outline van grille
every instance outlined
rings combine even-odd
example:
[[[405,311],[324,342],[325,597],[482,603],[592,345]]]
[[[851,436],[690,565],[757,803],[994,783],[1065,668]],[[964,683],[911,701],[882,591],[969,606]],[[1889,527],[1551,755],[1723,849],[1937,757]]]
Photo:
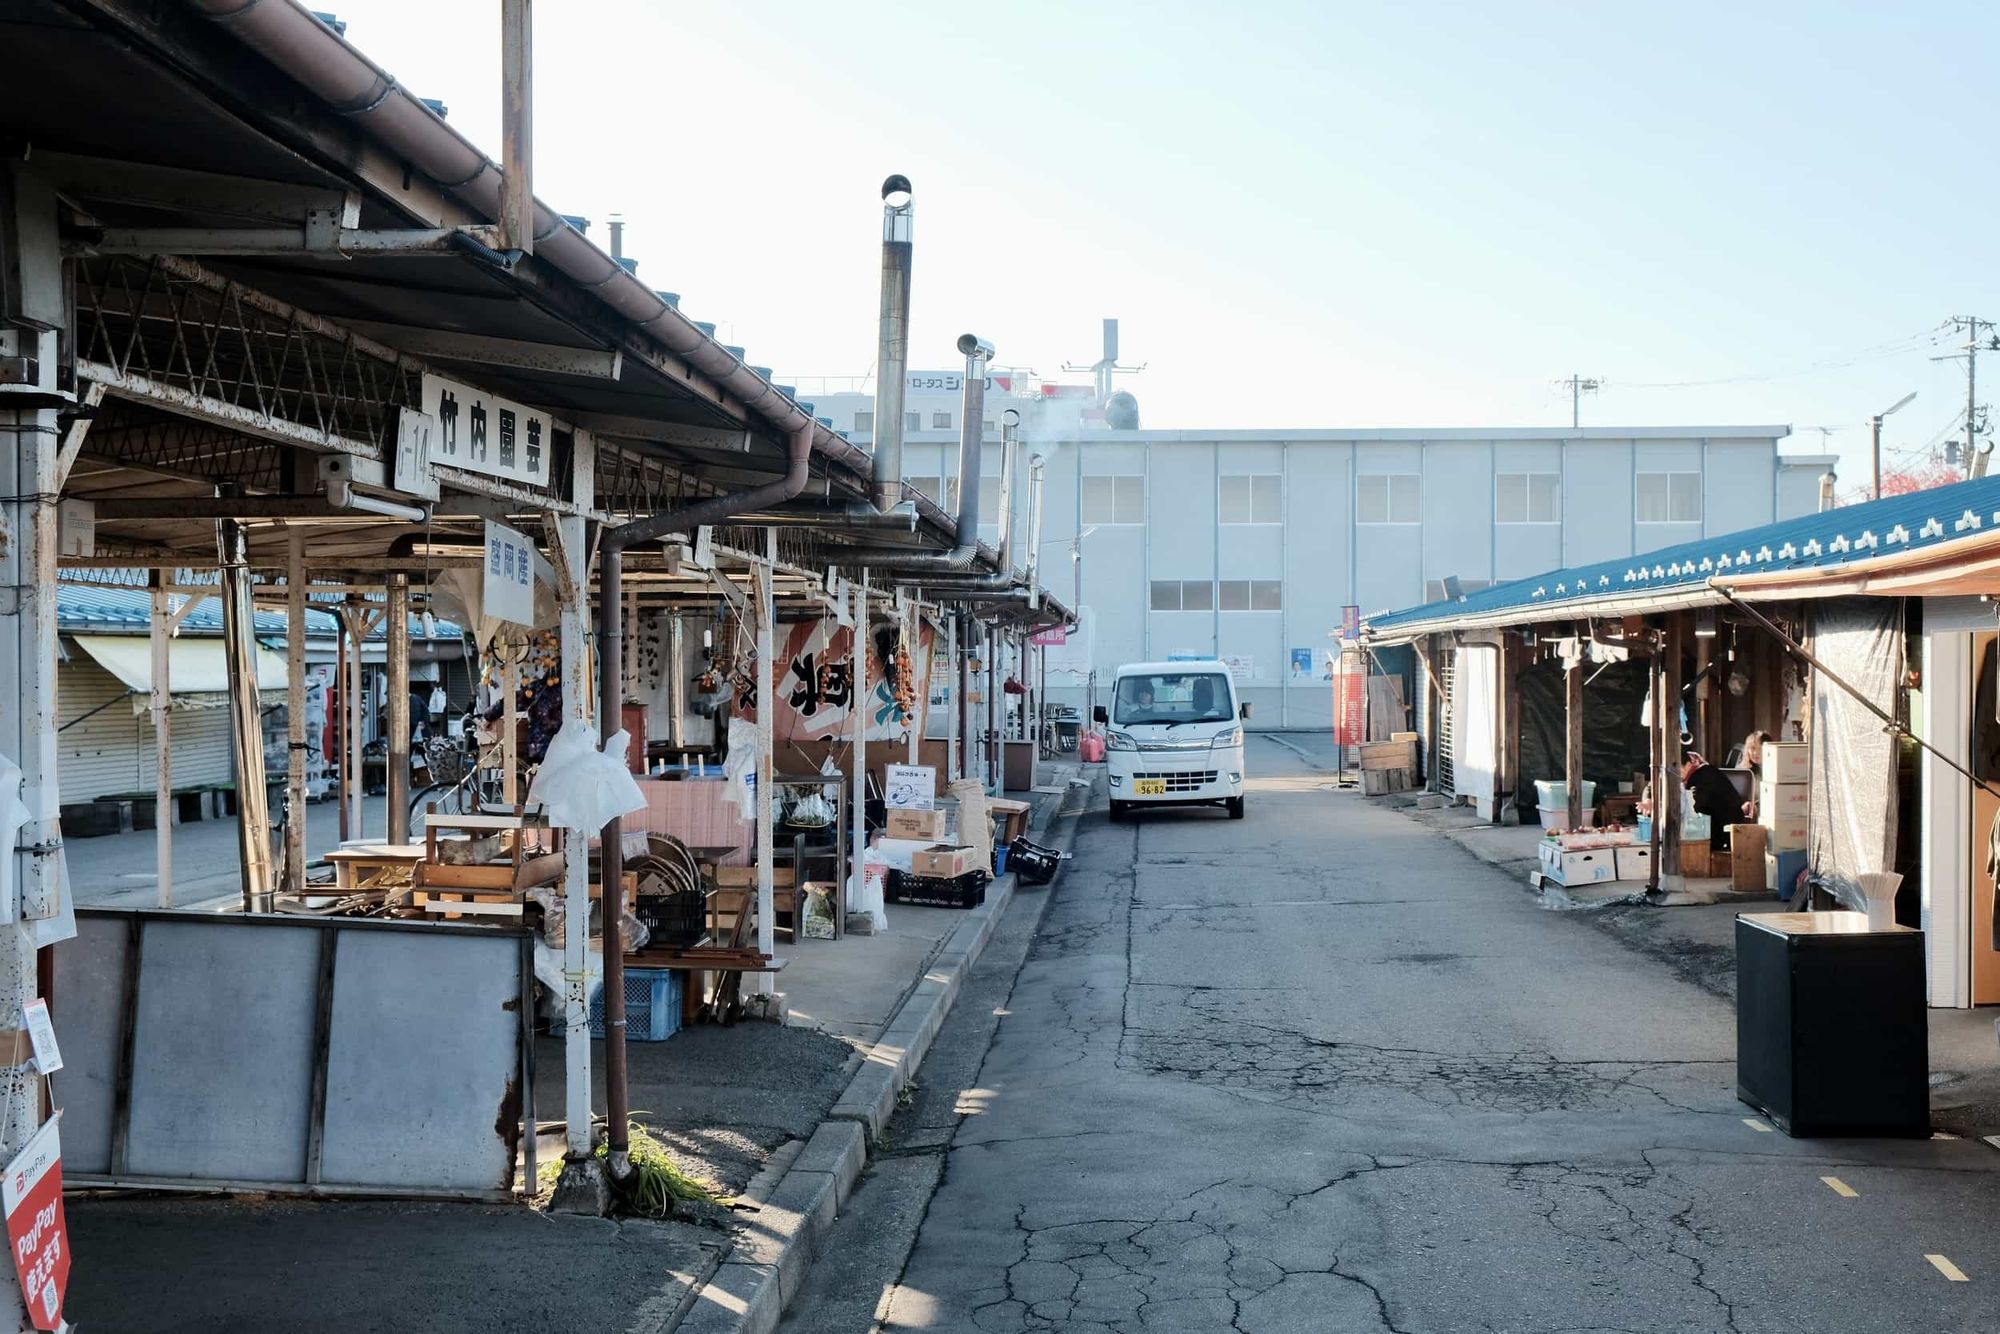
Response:
[[[1215,782],[1218,777],[1218,770],[1180,772],[1140,772],[1135,775],[1135,780],[1164,780],[1168,793],[1193,791]]]

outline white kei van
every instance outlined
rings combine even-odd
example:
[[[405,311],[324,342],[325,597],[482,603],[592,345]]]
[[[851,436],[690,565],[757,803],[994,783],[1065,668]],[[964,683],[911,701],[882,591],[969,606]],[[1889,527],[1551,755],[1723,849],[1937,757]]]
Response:
[[[1250,715],[1249,705],[1239,703],[1228,667],[1216,659],[1123,664],[1115,672],[1110,706],[1097,706],[1093,721],[1105,725],[1111,818],[1122,819],[1136,806],[1221,805],[1233,819],[1244,818],[1245,747],[1242,721]]]

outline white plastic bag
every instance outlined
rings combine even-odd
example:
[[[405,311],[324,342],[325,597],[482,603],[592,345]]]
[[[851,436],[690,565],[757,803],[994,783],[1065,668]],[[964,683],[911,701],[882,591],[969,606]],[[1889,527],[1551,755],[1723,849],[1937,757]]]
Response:
[[[587,723],[567,722],[552,738],[528,793],[530,802],[543,804],[553,825],[584,831],[600,830],[609,820],[645,808],[646,800],[626,766],[629,735],[619,730],[600,749],[596,729]]]
[[[740,718],[730,718],[728,729],[728,751],[724,766],[724,773],[737,799],[743,817],[748,820],[756,819],[756,777],[760,736],[757,724]]]

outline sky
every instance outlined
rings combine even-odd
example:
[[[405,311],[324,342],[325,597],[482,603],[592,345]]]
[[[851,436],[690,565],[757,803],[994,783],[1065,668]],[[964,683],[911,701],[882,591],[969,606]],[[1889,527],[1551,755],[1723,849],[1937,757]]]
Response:
[[[1917,460],[1964,432],[1965,370],[1951,316],[2000,317],[1992,239],[2000,186],[1989,166],[1996,114],[1987,56],[2000,45],[2000,7],[1991,4],[1727,3],[1257,3],[938,4],[547,0],[535,10],[535,193],[594,225],[620,213],[641,275],[784,379],[873,372],[882,178],[898,171],[915,185],[912,367],[955,366],[954,339],[969,329],[997,345],[996,363],[1055,377],[1098,356],[1101,318],[1115,316],[1147,428],[1567,426],[1572,373],[1603,382],[1580,409],[1586,427],[1790,424],[1789,451],[1839,454],[1843,492],[1867,481],[1869,416],[1918,393],[1885,427],[1886,468]],[[348,23],[348,39],[419,95],[446,101],[452,124],[498,158],[499,5],[446,0],[314,0]],[[2000,389],[2000,352],[1980,372]]]

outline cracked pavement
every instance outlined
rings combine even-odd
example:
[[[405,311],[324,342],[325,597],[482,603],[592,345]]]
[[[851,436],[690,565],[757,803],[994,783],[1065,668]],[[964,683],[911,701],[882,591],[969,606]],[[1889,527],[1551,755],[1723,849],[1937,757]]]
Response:
[[[1549,1334],[1994,1330],[2000,1321],[2000,1152],[1976,1141],[1801,1141],[1752,1129],[1736,1096],[1732,1004],[1575,917],[1541,911],[1515,881],[1417,824],[1344,792],[1290,750],[1252,740],[1257,779],[1244,822],[1201,811],[1159,813],[1127,826],[1092,813],[1003,1002],[956,1039],[948,1031],[918,1083],[934,1113],[872,1173],[925,1164],[900,1246],[881,1239],[862,1274],[877,1330],[1018,1331],[1470,1331]],[[1973,1281],[1949,1284],[1923,1257],[1947,1254]],[[809,1287],[787,1328],[813,1328]],[[1830,1174],[1860,1193],[1843,1199],[1820,1180]]]

